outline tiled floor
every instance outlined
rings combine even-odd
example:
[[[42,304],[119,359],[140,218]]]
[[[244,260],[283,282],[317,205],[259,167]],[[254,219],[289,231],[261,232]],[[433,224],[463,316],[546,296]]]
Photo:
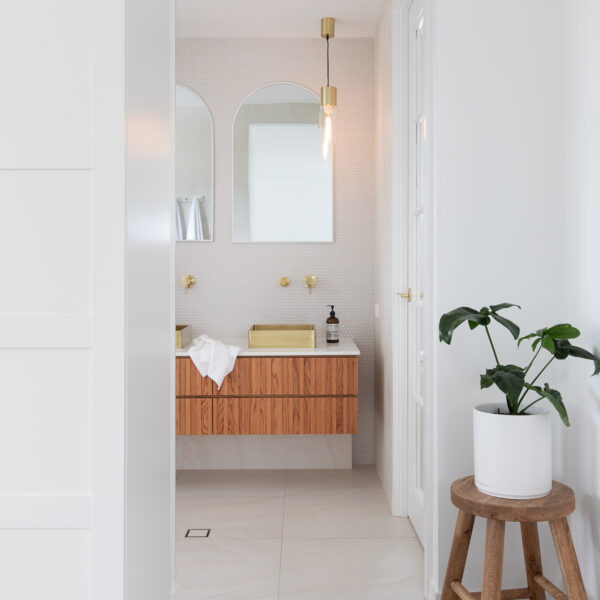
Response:
[[[177,477],[177,600],[343,600],[422,600],[423,556],[422,549],[408,520],[392,517],[375,471],[367,466],[351,470],[269,471],[180,471]],[[185,532],[189,529],[211,528],[210,538],[185,538]]]

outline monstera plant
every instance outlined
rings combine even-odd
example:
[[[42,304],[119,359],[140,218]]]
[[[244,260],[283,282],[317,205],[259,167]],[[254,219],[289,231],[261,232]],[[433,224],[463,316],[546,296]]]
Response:
[[[554,407],[565,425],[570,425],[567,411],[560,392],[540,379],[554,360],[563,361],[570,357],[586,359],[593,362],[593,375],[600,374],[600,357],[570,342],[579,336],[581,331],[569,324],[563,323],[540,329],[521,338],[519,326],[499,313],[507,309],[520,307],[510,302],[484,307],[478,310],[468,307],[460,307],[441,316],[439,324],[439,339],[450,346],[456,328],[466,322],[471,330],[484,330],[496,364],[480,376],[481,389],[495,387],[505,396],[505,403],[491,403],[478,405],[473,408],[473,430],[475,485],[485,494],[514,499],[537,498],[547,495],[552,487],[552,440],[549,413],[540,403],[546,400]],[[531,343],[531,356],[523,366],[501,362],[490,332],[491,325],[505,327],[520,347],[524,341]],[[540,356],[540,366],[535,364]]]
[[[520,338],[520,326],[497,313],[502,310],[513,307],[520,308],[517,304],[502,303],[477,310],[469,307],[460,307],[445,314],[440,318],[439,329],[440,341],[451,344],[453,333],[457,327],[466,322],[472,331],[480,326],[485,330],[496,364],[479,377],[481,389],[495,385],[505,395],[508,415],[523,415],[533,406],[544,399],[548,400],[557,411],[565,425],[570,425],[567,411],[560,392],[544,382],[543,387],[537,383],[543,373],[554,360],[564,360],[570,357],[583,358],[594,362],[593,376],[600,374],[600,358],[587,350],[571,344],[569,340],[579,337],[580,331],[571,325],[564,323],[541,329]],[[532,359],[524,366],[501,363],[492,339],[489,327],[492,320],[507,329],[520,346],[523,341],[531,340]],[[545,351],[547,360],[535,375],[530,375],[535,362],[542,351]],[[528,397],[529,392],[533,392],[534,398]]]

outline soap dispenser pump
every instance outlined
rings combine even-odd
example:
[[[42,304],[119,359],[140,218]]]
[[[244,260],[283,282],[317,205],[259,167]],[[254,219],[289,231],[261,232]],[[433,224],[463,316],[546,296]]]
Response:
[[[334,305],[327,305],[331,307],[330,315],[326,322],[326,339],[327,343],[339,343],[339,319],[335,315],[334,309]]]

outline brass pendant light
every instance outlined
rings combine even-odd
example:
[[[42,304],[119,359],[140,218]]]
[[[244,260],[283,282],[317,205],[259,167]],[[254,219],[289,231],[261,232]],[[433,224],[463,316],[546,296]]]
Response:
[[[320,117],[320,123],[323,130],[323,138],[322,151],[323,159],[328,160],[332,143],[332,120],[333,110],[337,103],[337,88],[330,85],[329,70],[330,72],[329,49],[329,40],[335,36],[335,19],[332,17],[326,17],[321,19],[321,37],[325,39],[327,43],[327,85],[322,87],[320,93],[321,106]]]

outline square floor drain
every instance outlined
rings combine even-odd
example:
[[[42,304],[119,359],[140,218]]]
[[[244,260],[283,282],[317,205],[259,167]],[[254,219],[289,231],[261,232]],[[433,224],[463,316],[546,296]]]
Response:
[[[211,530],[212,529],[188,529],[185,536],[187,538],[205,538],[209,537]]]

